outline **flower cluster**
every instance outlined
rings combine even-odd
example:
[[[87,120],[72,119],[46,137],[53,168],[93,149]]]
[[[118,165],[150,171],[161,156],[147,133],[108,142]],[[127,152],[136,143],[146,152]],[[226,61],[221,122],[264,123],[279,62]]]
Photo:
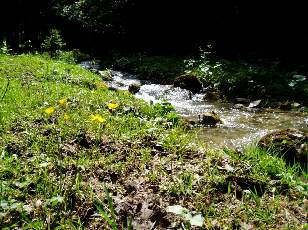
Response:
[[[70,101],[66,98],[65,98],[57,100],[57,102],[58,106],[53,107],[49,107],[44,110],[44,113],[49,117],[55,114],[63,114],[63,120],[66,122],[70,120],[70,117],[68,113],[67,114],[68,105],[68,101]],[[102,124],[106,122],[106,118],[105,118],[101,115],[97,113],[95,114],[91,114],[89,117],[89,121],[97,123]],[[120,108],[120,104],[114,101],[110,101],[106,103],[106,108],[112,113],[116,111]]]
[[[45,109],[44,112],[47,116],[52,116],[56,111],[57,113],[57,109],[54,107],[49,107]],[[60,99],[57,101],[60,106],[63,107],[67,105],[67,99]],[[66,113],[64,113],[63,118],[64,121],[68,121],[70,118],[68,114]],[[59,109],[60,111],[60,108]]]
[[[113,112],[117,110],[119,108],[119,104],[117,103],[111,103],[107,104],[107,109],[108,107],[109,111]]]
[[[48,107],[50,108],[46,108],[44,111],[47,115],[51,115],[55,112],[55,108],[53,107]]]
[[[101,115],[97,114],[93,115],[94,114],[90,115],[90,120],[96,122],[100,123],[104,123],[106,121]]]

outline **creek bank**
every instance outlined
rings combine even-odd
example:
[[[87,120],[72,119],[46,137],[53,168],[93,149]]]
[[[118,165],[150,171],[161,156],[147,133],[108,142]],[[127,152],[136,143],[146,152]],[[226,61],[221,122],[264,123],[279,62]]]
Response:
[[[159,56],[152,56],[136,55],[132,55],[134,56],[114,57],[112,63],[109,62],[103,68],[111,68],[115,70],[122,71],[132,74],[136,76],[140,79],[149,80],[154,83],[161,84],[172,84],[175,78],[185,73],[185,65],[183,65],[183,58],[174,56],[173,57]]]
[[[73,66],[36,56],[0,56],[0,88],[5,87],[7,75],[12,76],[9,92],[1,104],[5,127],[0,134],[0,143],[2,147],[0,176],[2,188],[2,199],[0,207],[2,228],[33,228],[33,224],[43,230],[48,224],[52,228],[70,229],[75,228],[98,229],[104,226],[108,229],[108,221],[103,215],[111,217],[115,228],[128,228],[127,223],[131,221],[134,229],[182,229],[188,220],[167,211],[170,206],[182,206],[186,213],[195,216],[200,213],[205,218],[202,224],[205,229],[274,229],[291,226],[297,229],[303,229],[306,223],[305,201],[307,184],[299,181],[300,169],[290,168],[279,158],[270,156],[259,149],[247,149],[240,154],[222,148],[218,151],[208,149],[204,142],[199,143],[194,132],[187,132],[180,126],[166,126],[160,122],[164,116],[176,120],[169,103],[148,104],[121,90],[108,90],[98,76],[77,66]],[[142,85],[135,97],[152,96],[158,101],[168,96],[178,111],[185,113],[184,106],[189,114],[210,111],[215,107],[224,119],[225,127],[207,128],[210,138],[218,131],[232,132],[236,128],[229,126],[238,113],[243,119],[243,124],[248,119],[250,125],[257,122],[264,124],[272,115],[245,113],[231,109],[221,104],[205,104],[201,95],[194,95],[190,100],[188,91],[170,86],[147,83]],[[135,79],[124,74],[116,73],[112,83],[116,85],[115,78],[122,79],[118,84],[121,89],[126,89]],[[50,80],[49,70],[60,73]],[[19,76],[29,76],[26,87],[22,84],[24,79]],[[67,77],[67,68],[72,70],[70,78]],[[97,84],[99,88],[88,87]],[[251,119],[251,115],[257,115],[255,119]],[[221,135],[225,140],[227,135]],[[64,95],[66,102],[63,106]],[[274,121],[282,118],[275,117]]]
[[[219,147],[227,146],[234,147],[248,144],[256,141],[266,134],[276,130],[292,128],[303,129],[308,123],[308,118],[306,114],[299,105],[299,103],[292,103],[292,111],[278,109],[278,103],[275,109],[265,107],[267,101],[260,100],[254,101],[248,98],[241,97],[235,98],[234,103],[227,103],[225,98],[221,92],[210,86],[203,89],[200,93],[192,94],[191,91],[170,85],[160,84],[156,84],[149,80],[141,80],[138,76],[118,71],[110,71],[113,80],[105,82],[109,85],[109,89],[114,89],[127,90],[134,85],[140,85],[140,90],[136,92],[135,96],[151,103],[160,103],[166,100],[170,102],[177,112],[184,120],[184,124],[190,128],[201,128],[201,132],[199,132],[199,136],[211,145],[211,147]],[[219,116],[223,123],[219,122],[215,119],[205,119],[203,124],[200,123],[203,114],[211,113],[212,110]]]
[[[226,60],[220,57],[214,57],[212,54],[205,57],[177,57],[134,55],[119,58],[115,57],[113,60],[112,68],[116,70],[123,71],[136,75],[140,79],[145,79],[157,84],[171,84],[176,81],[176,85],[196,92],[200,92],[199,84],[191,90],[192,87],[184,82],[178,82],[177,78],[179,78],[184,75],[195,76],[199,79],[203,86],[209,86],[220,92],[227,101],[233,101],[237,98],[245,98],[251,101],[262,100],[262,107],[278,108],[279,107],[284,110],[291,107],[282,105],[287,102],[294,103],[300,102],[301,106],[306,106],[308,103],[308,86],[307,69],[294,65],[290,68],[284,68],[283,63],[276,60],[257,60],[257,62],[250,62],[242,60]],[[111,67],[110,64],[103,67]]]

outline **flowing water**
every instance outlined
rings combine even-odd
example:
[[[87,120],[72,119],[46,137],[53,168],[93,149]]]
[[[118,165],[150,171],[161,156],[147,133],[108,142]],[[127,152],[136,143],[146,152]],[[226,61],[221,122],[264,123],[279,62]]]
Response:
[[[293,111],[287,111],[264,109],[243,108],[239,109],[235,108],[234,105],[229,103],[207,102],[203,99],[204,94],[198,94],[192,95],[188,90],[176,88],[171,85],[152,84],[150,81],[140,80],[135,76],[117,71],[112,71],[113,80],[109,82],[109,86],[119,89],[127,90],[130,84],[135,83],[142,85],[139,92],[135,96],[148,102],[152,101],[155,103],[160,102],[165,99],[169,101],[175,108],[177,113],[190,119],[197,120],[199,116],[206,112],[215,111],[221,118],[224,123],[214,127],[210,127],[198,128],[198,134],[210,147],[217,147],[228,146],[233,147],[244,146],[257,141],[261,137],[270,132],[276,130],[290,128],[296,128],[308,131],[308,113]]]

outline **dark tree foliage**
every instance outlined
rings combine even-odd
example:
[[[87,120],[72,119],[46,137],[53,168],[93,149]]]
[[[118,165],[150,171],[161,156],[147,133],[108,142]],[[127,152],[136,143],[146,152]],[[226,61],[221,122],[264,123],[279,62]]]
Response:
[[[40,43],[45,35],[52,26],[56,24],[55,14],[53,14],[53,8],[54,0],[43,0],[45,1],[37,0],[10,0],[1,2],[0,27],[0,40],[7,40],[9,44],[13,50],[17,51],[25,46],[28,46],[28,48],[35,47],[39,47]]]
[[[198,51],[199,47],[210,43],[214,44],[219,53],[232,55],[247,54],[254,52],[263,55],[283,55],[295,57],[305,57],[308,41],[305,31],[305,27],[308,20],[307,8],[303,1],[296,0],[292,1],[261,1],[231,0],[199,1],[195,0],[185,1],[162,0],[40,0],[12,0],[2,3],[0,39],[6,39],[11,47],[16,50],[30,39],[34,47],[39,47],[45,36],[52,28],[60,29],[70,47],[82,48],[91,51],[100,53],[113,49],[132,51],[141,51],[173,53],[190,53]]]
[[[63,20],[66,24],[62,29],[73,45],[80,47],[87,46],[93,50],[99,50],[104,48],[117,47],[126,38],[126,34],[128,34],[129,25],[128,24],[130,15],[134,8],[134,1],[130,0],[119,0],[115,1],[105,0],[83,0],[79,1],[72,1],[74,2],[67,1],[57,5],[57,14],[62,17]]]

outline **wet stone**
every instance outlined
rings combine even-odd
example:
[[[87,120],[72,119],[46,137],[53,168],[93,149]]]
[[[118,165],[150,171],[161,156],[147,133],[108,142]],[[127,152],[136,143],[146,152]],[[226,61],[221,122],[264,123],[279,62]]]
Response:
[[[219,91],[215,90],[208,90],[210,91],[206,91],[203,99],[206,101],[210,101],[209,102],[213,101],[217,101],[221,99],[222,97],[221,93]]]
[[[271,150],[271,152],[277,153],[283,157],[287,162],[293,164],[294,162],[298,162],[302,165],[307,164],[307,152],[308,134],[296,129],[285,129],[270,133],[261,138],[259,142],[258,141],[258,146],[262,148],[267,150]]]
[[[202,87],[202,85],[200,81],[197,76],[191,75],[184,75],[177,77],[174,81],[174,86],[176,87],[180,87],[180,88],[189,90],[194,93],[201,91]]]
[[[292,106],[290,102],[283,102],[285,103],[281,103],[278,108],[282,110],[291,110],[292,108]]]
[[[219,115],[217,114],[213,111],[211,111],[211,112],[203,114],[200,121],[201,124],[207,126],[214,126],[220,123],[222,123],[222,121]]]
[[[261,106],[261,102],[263,101],[259,100],[255,100],[257,101],[249,102],[251,103],[247,106],[250,108],[260,108]]]
[[[235,104],[234,107],[236,109],[243,109],[246,107],[242,104]]]
[[[128,90],[130,93],[135,94],[139,92],[141,85],[136,83],[132,83],[134,84],[129,85]]]

